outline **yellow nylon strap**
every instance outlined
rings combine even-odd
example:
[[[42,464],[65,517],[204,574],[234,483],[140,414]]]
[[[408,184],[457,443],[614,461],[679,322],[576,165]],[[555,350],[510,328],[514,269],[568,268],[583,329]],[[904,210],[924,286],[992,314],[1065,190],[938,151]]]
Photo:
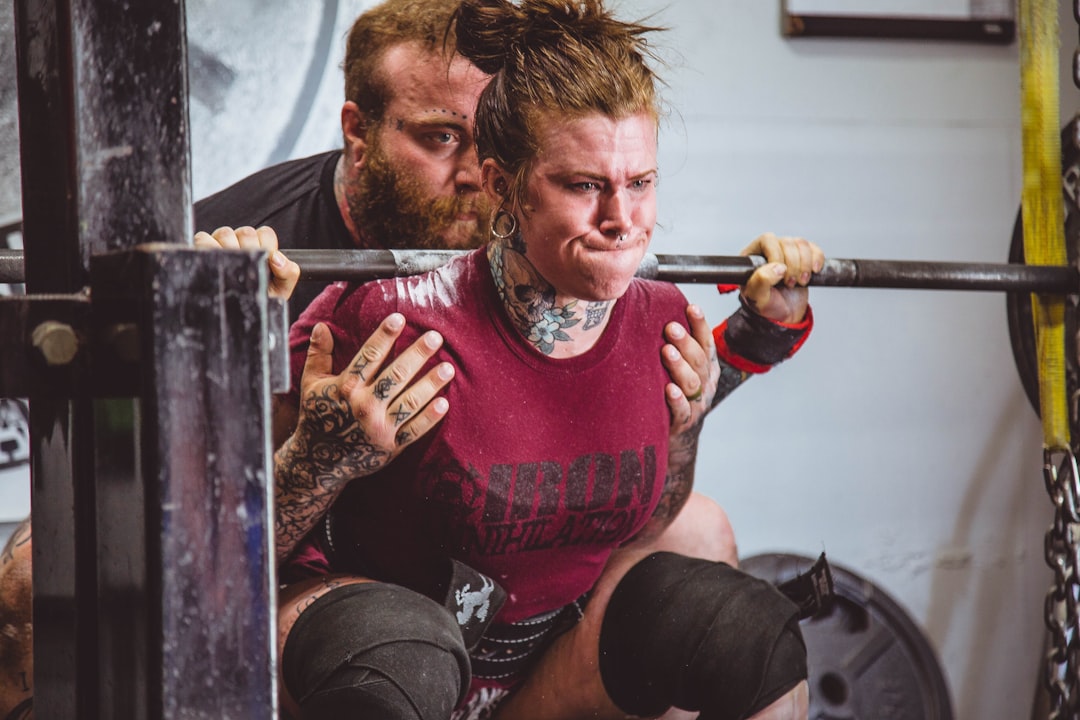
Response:
[[[1025,259],[1028,264],[1067,265],[1064,232],[1064,212],[1061,183],[1061,156],[1059,126],[1058,15],[1057,0],[1019,0],[1023,165],[1022,212]],[[1064,297],[1032,294],[1032,303],[1039,371],[1040,410],[1045,446],[1049,449],[1069,449],[1069,430],[1065,367]]]

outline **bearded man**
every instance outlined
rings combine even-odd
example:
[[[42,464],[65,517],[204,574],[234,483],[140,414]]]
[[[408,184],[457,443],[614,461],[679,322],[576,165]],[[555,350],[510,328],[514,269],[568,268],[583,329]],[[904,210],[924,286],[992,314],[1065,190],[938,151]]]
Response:
[[[479,188],[479,169],[472,132],[473,109],[489,77],[462,58],[443,50],[443,33],[455,3],[442,0],[395,0],[376,6],[359,17],[349,33],[344,64],[346,100],[340,110],[344,148],[266,168],[195,204],[195,230],[209,233],[222,226],[272,226],[282,249],[373,249],[410,248],[468,249],[484,244],[488,234],[487,219],[492,215]],[[302,283],[290,299],[290,313],[294,320],[326,284]]]

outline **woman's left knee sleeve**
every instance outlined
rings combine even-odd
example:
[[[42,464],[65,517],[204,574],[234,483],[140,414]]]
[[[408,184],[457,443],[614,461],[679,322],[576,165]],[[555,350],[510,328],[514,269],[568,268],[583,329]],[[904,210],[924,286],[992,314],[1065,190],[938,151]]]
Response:
[[[769,583],[722,564],[664,552],[652,554],[633,567],[619,583],[607,605],[600,636],[600,672],[606,691],[623,711],[638,715],[658,715],[672,706],[701,712],[702,720],[739,720],[763,709],[807,677],[806,651],[798,624],[798,607]]]

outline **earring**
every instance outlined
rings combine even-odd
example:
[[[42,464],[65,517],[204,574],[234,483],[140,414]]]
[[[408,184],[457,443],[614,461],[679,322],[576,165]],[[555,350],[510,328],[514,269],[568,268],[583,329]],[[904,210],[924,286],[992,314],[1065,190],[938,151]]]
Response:
[[[518,223],[515,215],[503,209],[499,209],[496,213],[491,226],[491,233],[496,239],[505,241],[515,236],[518,229]],[[508,223],[508,227],[504,231],[500,231],[500,225],[506,226]]]

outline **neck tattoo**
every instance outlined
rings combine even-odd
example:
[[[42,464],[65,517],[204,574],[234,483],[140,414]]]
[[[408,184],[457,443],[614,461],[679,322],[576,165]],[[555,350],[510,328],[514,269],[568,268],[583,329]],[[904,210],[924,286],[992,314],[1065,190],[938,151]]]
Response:
[[[582,329],[586,331],[590,330],[601,325],[606,317],[611,304],[610,301],[601,301],[599,302],[590,302],[586,308],[586,320]]]
[[[494,241],[488,245],[488,255],[496,287],[513,323],[521,335],[542,354],[550,355],[554,352],[556,343],[573,340],[564,330],[575,326],[582,320],[576,314],[577,299],[560,306],[555,305],[555,288],[540,276],[524,255],[524,245],[518,235],[508,247]]]

